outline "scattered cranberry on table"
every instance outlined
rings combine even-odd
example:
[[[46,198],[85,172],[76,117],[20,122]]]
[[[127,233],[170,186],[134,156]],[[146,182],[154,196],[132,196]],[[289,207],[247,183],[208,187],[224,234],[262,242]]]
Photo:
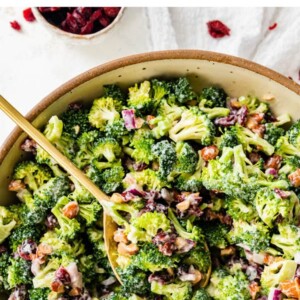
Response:
[[[119,13],[121,8],[119,7],[38,7],[39,11],[49,23],[65,31],[70,33],[83,35],[87,34],[91,34],[99,31],[110,25],[112,23]]]

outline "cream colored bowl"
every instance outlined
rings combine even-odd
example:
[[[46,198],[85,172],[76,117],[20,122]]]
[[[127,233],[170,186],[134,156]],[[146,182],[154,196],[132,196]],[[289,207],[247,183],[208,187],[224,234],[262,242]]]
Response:
[[[265,96],[274,96],[274,100],[269,102],[275,114],[288,113],[296,120],[300,117],[300,86],[291,80],[273,71],[255,63],[239,58],[218,53],[194,50],[177,50],[171,51],[154,52],[130,56],[107,63],[94,68],[78,76],[59,87],[32,109],[27,117],[36,127],[41,128],[52,115],[61,114],[67,107],[69,103],[79,101],[90,103],[95,98],[101,96],[103,85],[115,83],[126,88],[136,82],[155,77],[188,76],[196,90],[200,90],[204,87],[210,85],[218,85],[224,88],[230,96],[235,96],[251,94],[261,98]],[[26,136],[17,127],[7,139],[0,150],[0,204],[9,204],[14,198],[14,194],[7,191],[7,187],[10,180],[13,167],[25,154],[20,149],[20,145]]]
[[[300,86],[289,79],[273,71],[255,63],[239,58],[217,53],[193,50],[178,50],[172,51],[154,52],[131,56],[116,60],[94,68],[78,76],[61,86],[45,98],[28,113],[28,118],[36,127],[41,128],[52,115],[61,114],[70,103],[78,101],[89,103],[95,98],[101,96],[103,85],[115,83],[123,87],[127,87],[137,82],[154,77],[188,76],[196,90],[200,91],[204,87],[210,85],[218,85],[224,88],[230,96],[235,96],[251,94],[259,97],[270,96],[274,97],[270,104],[275,114],[288,113],[296,120],[300,117]],[[0,205],[6,205],[15,200],[15,194],[8,191],[7,187],[10,180],[14,165],[26,155],[20,149],[20,145],[27,136],[17,127],[7,139],[0,150]]]

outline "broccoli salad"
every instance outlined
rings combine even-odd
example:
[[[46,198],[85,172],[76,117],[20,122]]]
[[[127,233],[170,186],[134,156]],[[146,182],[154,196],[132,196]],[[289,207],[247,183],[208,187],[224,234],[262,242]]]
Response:
[[[21,146],[28,158],[15,166],[12,180],[8,187],[20,201],[6,207],[0,207],[0,293],[5,293],[9,300],[126,300],[150,299],[157,300],[259,300],[300,299],[300,148],[300,120],[292,125],[288,114],[274,116],[267,102],[261,101],[254,96],[228,95],[221,87],[209,86],[196,93],[186,77],[168,80],[152,79],[137,83],[125,90],[114,84],[104,86],[104,94],[89,107],[73,102],[61,116],[52,116],[42,131],[47,139],[89,177],[103,191],[112,197],[105,210],[118,226],[113,236],[116,246],[116,269],[123,285],[118,283],[110,266],[104,245],[103,232],[103,209],[97,200],[74,178],[68,174],[33,140],[27,138]]]

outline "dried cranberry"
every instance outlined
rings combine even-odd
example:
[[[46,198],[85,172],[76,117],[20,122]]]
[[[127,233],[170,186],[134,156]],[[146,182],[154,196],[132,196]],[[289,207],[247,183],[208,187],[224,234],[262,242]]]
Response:
[[[141,162],[136,162],[135,164],[134,162],[132,166],[135,171],[142,171],[148,167],[149,166],[145,163]]]
[[[70,13],[67,13],[67,16],[65,21],[65,25],[69,32],[74,33],[79,33],[80,31],[80,29],[75,17]]]
[[[54,215],[53,214],[49,214],[46,218],[45,223],[46,227],[51,230],[52,230],[58,226],[58,221]]]
[[[59,11],[61,8],[62,7],[38,7],[38,10],[42,13],[46,13]]]
[[[120,7],[104,7],[103,9],[105,14],[109,17],[113,18],[117,16],[120,10]]]
[[[214,21],[210,21],[207,23],[209,34],[214,38],[222,38],[227,35],[229,36],[230,34],[230,30],[225,24],[218,20],[212,20]]]
[[[7,252],[8,250],[4,245],[0,245],[0,254]]]
[[[99,19],[101,19],[99,18],[103,16],[103,14],[101,8],[98,9],[92,13],[91,18],[90,16],[90,21],[93,22]]]
[[[80,33],[83,34],[91,34],[93,30],[94,27],[93,22],[87,22],[89,23],[85,23],[87,24],[81,28]]]
[[[58,267],[60,268],[56,270],[55,275],[55,279],[58,280],[65,285],[69,285],[71,283],[71,279],[70,275],[67,270],[64,267],[60,266],[62,267]]]
[[[27,290],[25,285],[19,285],[21,286],[17,286],[11,294],[9,298],[9,300],[23,300],[27,299]]]
[[[240,125],[244,125],[247,119],[248,110],[246,106],[242,106],[237,112],[237,121]]]
[[[231,126],[235,124],[236,122],[237,117],[234,115],[228,115],[230,116],[220,118],[216,118],[215,120],[215,124],[217,125],[226,126]]]
[[[269,30],[273,30],[277,27],[277,23],[275,22],[274,24],[268,27]]]
[[[150,283],[154,281],[156,281],[161,284],[166,284],[170,283],[173,279],[173,278],[170,274],[165,271],[159,271],[161,272],[156,272],[151,274],[148,278],[148,282]]]
[[[167,256],[171,256],[173,253],[173,252],[177,250],[177,248],[175,244],[177,236],[175,233],[167,233],[161,230],[160,230],[157,235],[153,238],[152,242],[156,245],[157,245],[160,252]]]
[[[31,139],[27,138],[21,145],[20,147],[22,151],[29,152],[35,154],[36,152],[37,145],[35,141]]]
[[[30,8],[26,8],[28,9],[23,10],[23,17],[24,17],[26,21],[31,22],[35,21],[35,17],[32,12],[32,9]]]
[[[81,103],[75,102],[74,103],[70,103],[68,106],[68,107],[70,110],[79,111],[83,108],[83,105]]]
[[[75,9],[72,13],[73,17],[75,18],[77,23],[80,27],[84,27],[87,23],[87,21],[78,10],[79,9]]]
[[[37,244],[33,241],[29,239],[28,240],[24,240],[20,246],[18,248],[18,252],[19,256],[25,260],[32,260],[32,255],[36,253],[37,249]]]
[[[11,21],[10,24],[12,28],[18,31],[22,30],[21,29],[21,25],[16,21]]]
[[[110,23],[111,22],[109,18],[105,16],[101,16],[103,17],[99,18],[99,22],[104,28],[108,26]]]
[[[255,152],[250,152],[248,155],[248,157],[252,164],[256,164],[261,159],[261,155],[259,153]]]

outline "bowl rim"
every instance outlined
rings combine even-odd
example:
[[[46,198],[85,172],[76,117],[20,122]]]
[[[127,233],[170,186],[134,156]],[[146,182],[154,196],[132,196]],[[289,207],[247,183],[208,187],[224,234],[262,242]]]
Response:
[[[190,50],[170,50],[149,52],[127,56],[99,65],[84,72],[78,75],[61,85],[45,97],[32,108],[26,116],[26,119],[31,122],[50,105],[65,94],[87,81],[106,73],[120,68],[145,62],[172,59],[193,59],[204,60],[232,65],[246,69],[268,78],[280,84],[299,95],[300,95],[300,85],[289,78],[277,72],[259,64],[246,59],[230,55],[209,51],[188,49]],[[22,131],[17,125],[4,141],[0,149],[0,166],[11,148],[22,133]]]

